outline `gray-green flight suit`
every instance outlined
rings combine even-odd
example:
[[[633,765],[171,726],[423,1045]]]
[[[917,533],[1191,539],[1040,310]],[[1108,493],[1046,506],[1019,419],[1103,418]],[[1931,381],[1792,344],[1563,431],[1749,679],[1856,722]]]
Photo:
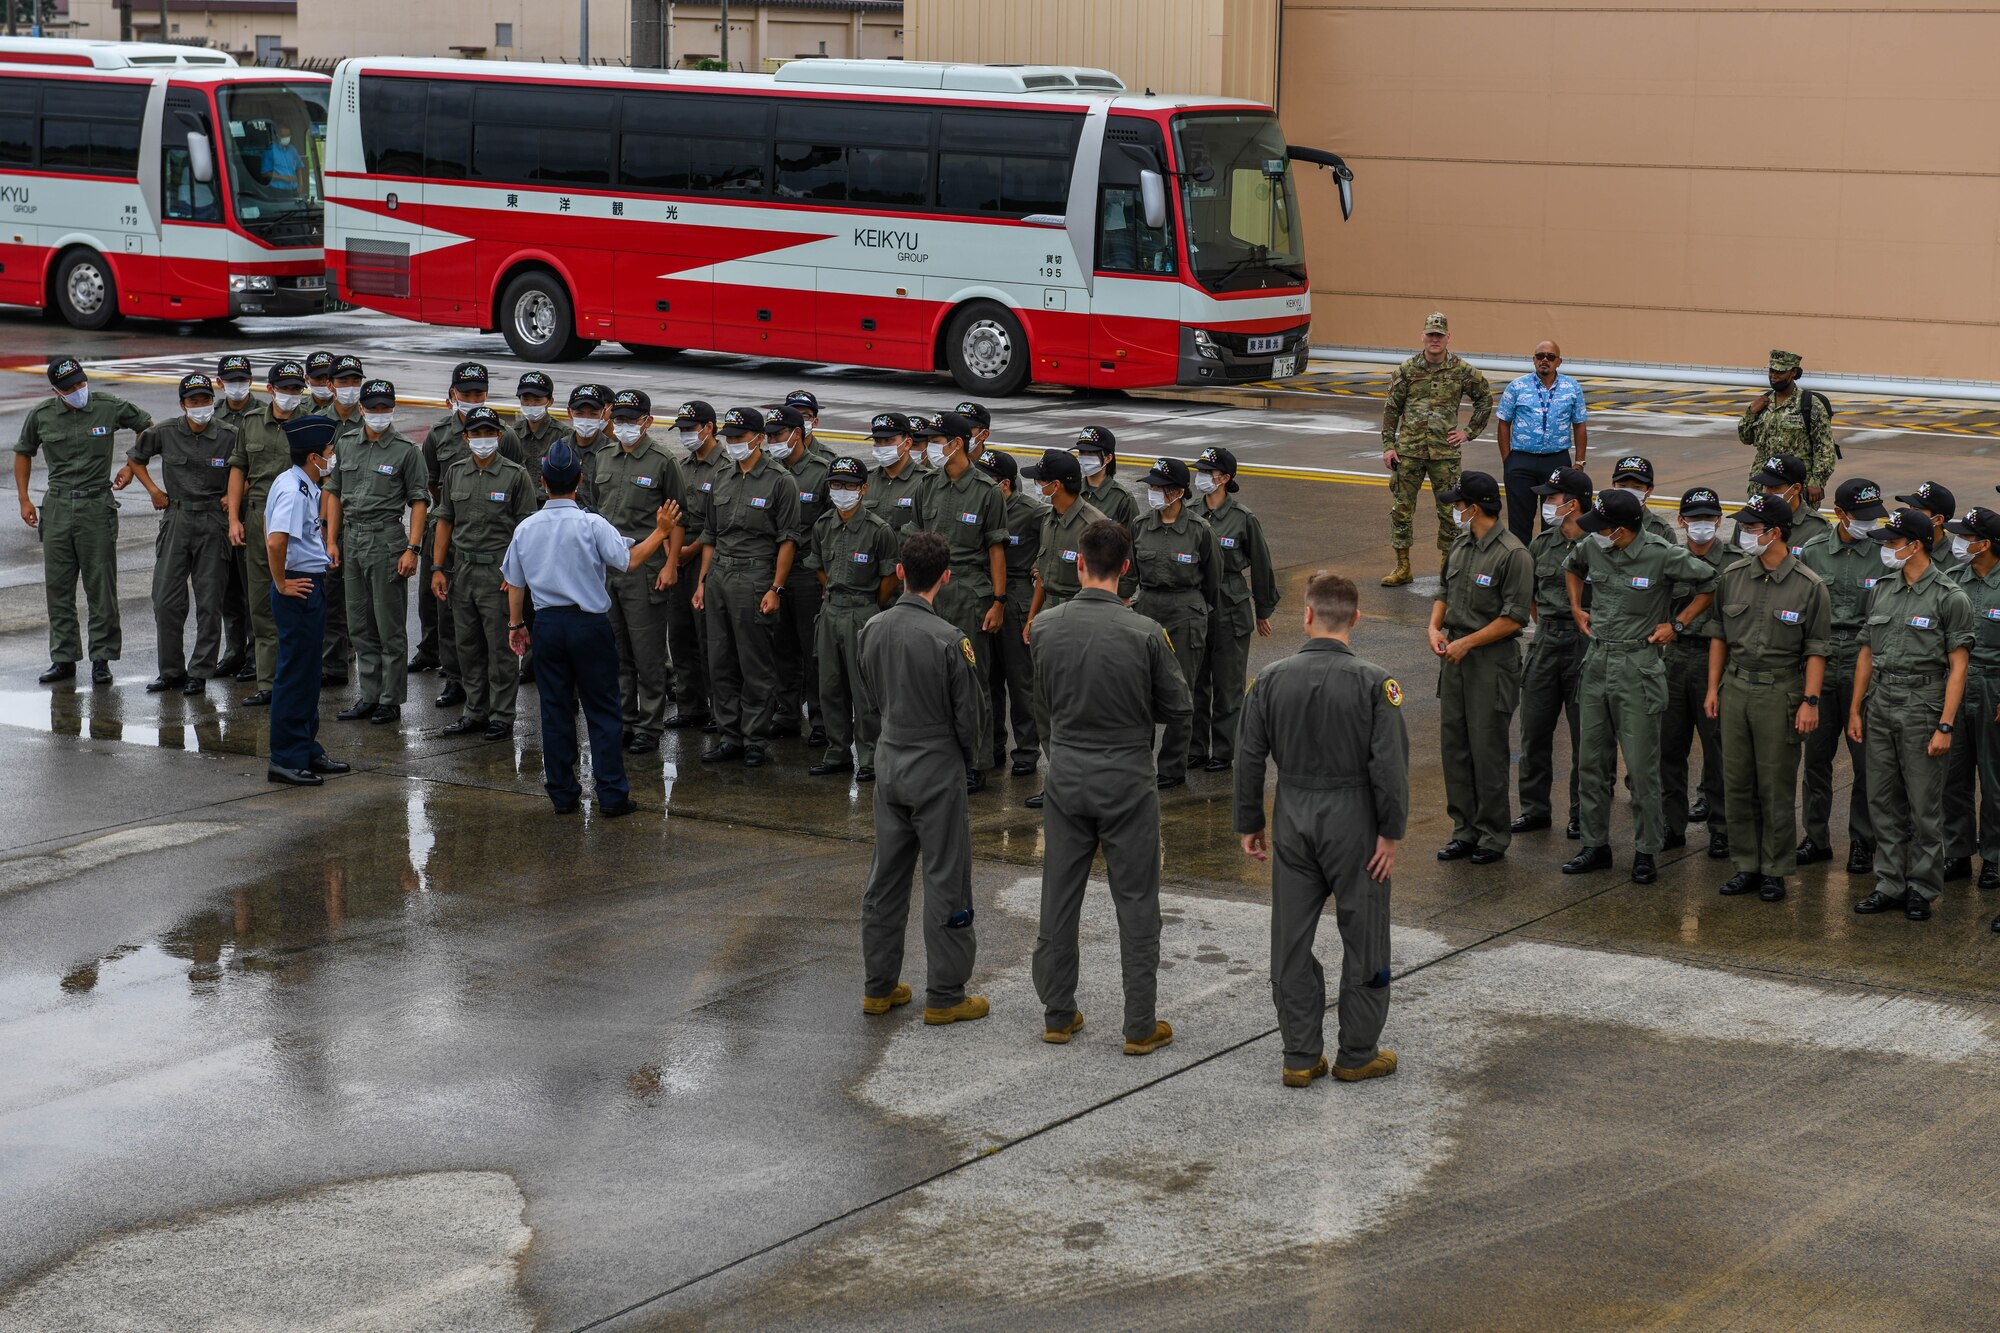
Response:
[[[1979,856],[1986,865],[2000,865],[2000,724],[1994,720],[2000,705],[2000,564],[1982,578],[1969,561],[1951,569],[1949,576],[1967,595],[1975,626],[1967,679],[1952,739],[1946,783],[1946,855],[1956,857]]]
[[[1165,725],[1159,771],[1176,772],[1183,763],[1192,712],[1190,697],[1162,628],[1102,589],[1084,588],[1062,606],[1046,608],[1033,620],[1031,643],[1039,704],[1046,719],[1049,759],[1044,794],[1044,862],[1040,926],[1031,969],[1049,1030],[1066,1028],[1076,1015],[1079,919],[1093,858],[1102,849],[1119,926],[1126,1040],[1147,1041],[1155,1032],[1159,947],[1160,819],[1154,760],[1155,727]]]
[[[520,671],[509,641],[510,607],[499,568],[517,525],[538,509],[543,492],[525,466],[496,455],[483,467],[472,457],[453,465],[441,484],[437,520],[450,526],[447,590],[461,683],[466,696],[462,716],[484,722],[514,724]]]
[[[269,602],[272,580],[265,539],[265,507],[272,484],[291,467],[288,441],[281,422],[267,402],[261,411],[245,414],[238,425],[236,447],[230,458],[231,469],[245,473],[242,520],[246,541],[247,602],[255,647],[257,690],[269,693],[274,682],[277,653],[277,627]],[[306,414],[294,411],[292,419]]]
[[[1141,516],[1133,535],[1132,561],[1139,585],[1131,607],[1160,624],[1168,635],[1184,682],[1190,682],[1190,708],[1192,704],[1192,683],[1200,678],[1205,668],[1209,625],[1221,601],[1222,560],[1214,530],[1184,504],[1171,524],[1164,519],[1164,511],[1150,511]]]
[[[409,544],[408,509],[429,503],[429,479],[419,447],[391,426],[375,441],[368,440],[363,426],[354,423],[335,439],[335,467],[325,477],[324,488],[340,505],[338,537],[349,634],[354,647],[359,702],[401,706],[407,697],[409,581],[396,569]],[[415,553],[415,578],[426,582],[434,547]]]
[[[1520,692],[1522,668],[1518,627],[1501,639],[1470,649],[1461,661],[1439,658],[1440,748],[1453,839],[1490,851],[1504,852],[1510,843],[1510,731]],[[1465,531],[1445,558],[1439,601],[1443,604],[1443,632],[1448,641],[1465,637],[1503,618],[1526,626],[1534,596],[1534,562],[1525,545],[1497,518],[1482,538]]]
[[[1223,563],[1221,598],[1210,626],[1204,668],[1191,687],[1194,711],[1189,759],[1234,760],[1237,730],[1247,684],[1248,656],[1258,620],[1270,620],[1280,599],[1271,553],[1261,523],[1253,511],[1227,492],[1218,492],[1219,502],[1211,506],[1196,500],[1196,509],[1215,532]]]
[[[1538,533],[1527,547],[1535,568],[1536,629],[1523,672],[1520,707],[1521,743],[1518,786],[1521,815],[1529,817],[1553,819],[1552,801],[1554,735],[1559,720],[1566,720],[1570,745],[1570,764],[1567,820],[1577,822],[1580,769],[1578,686],[1587,640],[1575,626],[1563,568],[1574,544],[1557,524]]]
[[[693,608],[693,594],[699,585],[700,533],[706,520],[706,503],[715,483],[725,470],[734,470],[720,444],[712,444],[705,458],[683,450],[680,461],[687,497],[683,519],[684,537],[682,570],[666,601],[667,635],[671,671],[679,713],[686,716],[706,718],[711,712],[707,656],[707,630],[705,618]]]
[[[1875,837],[1866,776],[1866,746],[1846,739],[1847,720],[1852,705],[1855,668],[1869,598],[1879,578],[1885,574],[1878,543],[1831,531],[1804,542],[1798,557],[1826,583],[1831,602],[1831,633],[1818,727],[1804,743],[1803,835],[1822,847],[1831,847],[1830,818],[1833,805],[1833,762],[1841,746],[1846,745],[1853,773],[1848,810],[1849,837],[1871,849]]]
[[[605,580],[612,599],[610,619],[618,650],[623,723],[628,736],[658,738],[665,729],[667,714],[667,607],[672,592],[655,587],[667,564],[663,551],[637,569],[608,573]],[[688,494],[680,465],[666,446],[646,432],[628,449],[615,442],[597,452],[593,474],[595,509],[630,541],[641,542],[655,530],[658,510],[669,498],[686,510]]]
[[[779,687],[775,663],[777,613],[759,610],[764,593],[773,588],[780,546],[801,541],[797,484],[789,471],[758,450],[747,473],[733,463],[718,475],[709,494],[701,541],[715,551],[702,591],[708,638],[711,702],[720,742],[762,747],[770,738]]]
[[[214,675],[221,647],[222,607],[227,588],[231,555],[225,506],[229,454],[234,444],[234,429],[213,419],[197,432],[182,415],[156,425],[141,434],[127,460],[141,466],[160,459],[160,485],[168,497],[168,507],[161,512],[152,587],[160,674],[164,679],[192,676],[205,680]],[[190,665],[184,637],[191,590],[196,624],[194,655]]]
[[[882,580],[894,578],[900,554],[896,537],[885,521],[861,505],[846,519],[831,505],[813,527],[810,548],[803,560],[808,570],[824,576],[824,604],[817,621],[817,662],[827,744],[823,759],[827,764],[854,763],[860,767],[873,767],[874,740],[859,726],[859,632],[880,610]]]
[[[802,714],[814,727],[823,723],[815,629],[822,606],[822,593],[816,573],[804,567],[805,546],[820,517],[832,508],[826,496],[827,475],[834,457],[810,444],[797,462],[788,465],[799,491],[801,550],[788,579],[781,600],[777,641],[777,660],[780,684],[776,713],[776,735],[797,735]]]
[[[1617,756],[1622,750],[1631,783],[1638,853],[1655,854],[1663,848],[1665,827],[1660,774],[1661,719],[1667,702],[1666,668],[1661,649],[1645,641],[1658,625],[1670,621],[1675,583],[1687,584],[1695,595],[1713,591],[1718,575],[1711,565],[1683,549],[1641,531],[1623,548],[1606,548],[1590,538],[1574,544],[1564,569],[1591,581],[1590,638],[1579,680],[1580,761],[1579,798],[1582,841],[1585,847],[1607,846]]]
[[[1872,658],[1863,711],[1863,737],[1868,749],[1869,793],[1878,834],[1874,863],[1877,891],[1894,900],[1912,892],[1930,902],[1942,893],[1945,787],[1949,756],[1930,757],[1926,746],[1942,717],[1951,651],[1970,648],[1974,637],[1973,614],[1965,591],[1933,565],[1912,584],[1898,571],[1887,571],[1872,592],[1862,641]]]
[[[428,554],[435,550],[436,503],[427,517],[418,582],[418,615],[421,634],[416,656],[436,659],[441,676],[456,683],[460,680],[449,600],[440,604],[434,597],[427,574]],[[433,502],[440,498],[436,491],[447,471],[454,465],[471,457],[464,440],[463,420],[455,409],[449,410],[428,430],[422,444],[422,455],[433,490]],[[524,464],[527,457],[513,428],[502,425],[500,456]]]
[[[1005,500],[996,481],[968,461],[955,481],[942,468],[933,474],[918,494],[916,527],[941,535],[950,549],[951,579],[937,595],[935,608],[976,646],[984,633],[984,618],[998,596],[1004,599],[1004,589],[993,588],[988,551],[1005,545],[1008,532]],[[990,658],[974,651],[980,682],[980,718],[974,768],[988,764],[993,746]]]
[[[1049,507],[1018,491],[1005,499],[1008,535],[1005,557],[1007,573],[1005,620],[997,633],[982,636],[978,649],[990,658],[991,710],[995,720],[993,761],[996,767],[1009,757],[1004,753],[1011,724],[1011,759],[1016,762],[1034,762],[1039,754],[1039,741],[1034,719],[1032,658],[1023,636],[1034,591],[1033,572],[1039,552],[1043,517]]]
[[[223,605],[224,627],[224,661],[234,661],[239,667],[250,658],[253,647],[246,588],[247,584],[246,544],[241,547],[231,545],[229,553],[229,582]],[[225,396],[217,398],[215,421],[236,430],[245,416],[260,409],[260,400],[252,393],[239,405],[231,405]]]
[[[1737,559],[1721,575],[1714,605],[1719,609],[1720,635],[1728,651],[1718,693],[1728,831],[1733,865],[1741,872],[1786,878],[1796,872],[1797,831],[1795,819],[1798,776],[1803,738],[1794,725],[1803,699],[1807,658],[1827,656],[1831,634],[1831,603],[1825,584],[1789,551],[1775,569],[1767,570],[1758,558]]]
[[[115,432],[121,429],[143,432],[153,425],[149,415],[134,405],[92,385],[85,407],[74,410],[53,396],[34,405],[24,420],[14,451],[20,455],[44,454],[48,478],[37,529],[45,566],[45,590],[52,661],[73,663],[83,659],[83,640],[76,605],[77,584],[82,583],[89,620],[89,657],[92,662],[116,661],[122,654],[122,632],[116,590],[117,501],[110,487]]]
[[[1699,616],[1685,622],[1687,629],[1665,648],[1668,697],[1662,720],[1662,795],[1667,830],[1681,831],[1689,822],[1690,754],[1697,736],[1702,750],[1699,792],[1709,809],[1707,825],[1713,832],[1725,828],[1723,746],[1719,720],[1708,718],[1705,708],[1711,642],[1722,635],[1715,603]],[[1719,536],[1711,541],[1706,552],[1694,553],[1720,573],[1743,557],[1739,548]],[[1674,610],[1677,616],[1695,594],[1683,585],[1675,589]]]
[[[918,493],[927,480],[927,474],[918,464],[916,454],[905,459],[900,475],[893,476],[879,465],[870,466],[864,507],[885,520],[900,541],[906,527],[916,519]]]
[[[1381,667],[1355,656],[1347,644],[1328,638],[1308,639],[1298,653],[1267,666],[1248,688],[1234,786],[1234,829],[1241,835],[1263,830],[1267,757],[1277,765],[1277,786],[1269,838],[1272,873],[1271,986],[1288,1069],[1314,1070],[1324,1051],[1325,974],[1312,950],[1323,908],[1333,898],[1343,951],[1338,1007],[1337,1065],[1354,1070],[1375,1060],[1390,998],[1390,881],[1374,881],[1367,870],[1377,839],[1402,840],[1409,810],[1408,742],[1400,685]]]
[[[921,597],[907,592],[860,630],[858,686],[864,740],[872,742],[877,773],[873,796],[875,847],[861,912],[866,996],[884,998],[894,991],[900,977],[913,874],[921,854],[924,874],[923,932],[927,956],[926,1008],[948,1008],[962,1002],[977,950],[970,882],[971,845],[964,771],[974,763],[980,688],[971,641]]]

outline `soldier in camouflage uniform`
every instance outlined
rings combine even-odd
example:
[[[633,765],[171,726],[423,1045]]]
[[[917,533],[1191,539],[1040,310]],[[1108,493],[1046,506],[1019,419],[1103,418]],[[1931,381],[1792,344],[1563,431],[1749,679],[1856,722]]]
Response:
[[[1813,403],[1811,394],[1797,387],[1802,359],[1797,354],[1773,349],[1768,366],[1771,391],[1752,401],[1739,420],[1737,431],[1740,441],[1754,450],[1748,492],[1753,497],[1763,489],[1756,475],[1768,458],[1778,454],[1789,454],[1805,461],[1807,467],[1806,496],[1808,504],[1816,506],[1835,467],[1836,456],[1829,417],[1823,404]]]
[[[1430,479],[1438,520],[1439,555],[1448,554],[1458,535],[1451,507],[1439,497],[1460,479],[1462,446],[1478,436],[1493,412],[1493,398],[1485,376],[1449,352],[1448,322],[1441,312],[1426,318],[1423,351],[1402,363],[1391,382],[1383,419],[1383,462],[1391,470],[1392,540],[1397,567],[1380,581],[1383,586],[1401,586],[1412,581],[1409,550],[1413,542],[1413,512],[1425,478]],[[1457,422],[1460,402],[1470,398],[1472,417],[1462,429]]]

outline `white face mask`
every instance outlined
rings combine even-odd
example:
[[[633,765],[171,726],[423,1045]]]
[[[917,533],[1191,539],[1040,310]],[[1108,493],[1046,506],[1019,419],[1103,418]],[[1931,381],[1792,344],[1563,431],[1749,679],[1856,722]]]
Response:
[[[86,406],[89,394],[89,385],[86,383],[72,392],[60,394],[61,400],[71,408],[80,410]]]
[[[1844,523],[1844,529],[1848,536],[1857,541],[1866,539],[1873,530],[1874,525],[1851,519]]]
[[[453,409],[457,416],[462,419],[474,405],[458,399],[454,396],[451,403]]]
[[[1615,539],[1610,533],[1594,532],[1589,534],[1599,547],[1610,550],[1615,544]]]
[[[329,451],[325,458],[321,471],[322,476],[334,470],[337,460],[337,456],[334,451]]]
[[[358,402],[360,391],[360,386],[335,386],[334,395],[338,403],[343,406],[355,406]]]
[[[310,393],[315,402],[324,403],[332,400],[334,396],[334,388],[330,385],[316,385],[310,385]]]
[[[940,468],[944,466],[946,454],[945,446],[940,442],[934,441],[926,446],[926,459],[933,468]]]
[[[587,441],[594,439],[602,430],[605,424],[604,419],[600,418],[572,416],[572,428],[580,439]]]
[[[489,459],[497,453],[499,448],[499,437],[468,437],[467,441],[469,449],[474,457],[481,460]]]
[[[750,458],[755,451],[755,447],[747,441],[740,441],[730,440],[725,442],[724,447],[728,457],[735,462],[740,463]]]
[[[1737,544],[1743,551],[1754,554],[1763,548],[1763,534],[1750,531],[1746,529],[1739,529],[1737,536]],[[1692,537],[1692,528],[1689,533]]]
[[[765,453],[775,462],[783,463],[788,460],[792,452],[792,447],[788,442],[780,441],[767,441],[764,447]]]
[[[1643,504],[1647,497],[1647,492],[1642,489],[1627,486],[1613,487],[1613,489],[1623,491],[1637,499]]]
[[[1911,555],[1900,555],[1885,543],[1881,549],[1881,558],[1884,565],[1891,569],[1900,569],[1905,566],[1912,557]]]
[[[1077,455],[1081,471],[1086,478],[1097,476],[1104,469],[1104,458],[1101,454],[1081,453]]]
[[[872,448],[872,455],[875,462],[878,466],[886,468],[895,465],[901,456],[902,450],[896,445],[877,445]]]
[[[1686,526],[1686,532],[1690,542],[1704,544],[1713,540],[1717,534],[1719,525],[1716,521],[1690,521]]]
[[[629,446],[638,442],[643,432],[639,422],[613,422],[612,433],[616,441],[622,446]]]
[[[367,430],[380,434],[390,429],[393,423],[393,413],[363,413],[363,423]]]
[[[225,396],[230,403],[234,404],[243,402],[249,397],[251,392],[249,384],[241,382],[225,382],[223,388]]]
[[[844,488],[837,488],[829,492],[832,502],[840,512],[845,513],[854,509],[860,503],[861,497],[859,490]]]
[[[548,414],[549,408],[547,404],[522,404],[520,410],[522,418],[531,423],[538,423],[544,420]]]
[[[1193,476],[1193,488],[1196,493],[1204,496],[1212,493],[1219,489],[1219,483],[1215,474],[1206,471],[1196,470]]]
[[[1971,539],[1961,536],[1954,535],[1952,539],[1952,554],[1957,560],[1964,561],[1970,558]]]
[[[206,426],[212,419],[215,412],[215,407],[211,404],[204,406],[190,406],[185,409],[186,418],[193,426]]]
[[[1146,493],[1147,502],[1152,510],[1161,511],[1167,507],[1169,502],[1167,492],[1161,488],[1148,486]]]
[[[1551,527],[1556,526],[1559,521],[1558,516],[1558,505],[1553,502],[1543,502],[1541,506],[1541,514],[1544,524]]]
[[[1453,509],[1453,520],[1458,529],[1464,531],[1469,529],[1471,522],[1471,511]]]
[[[304,400],[304,395],[292,393],[273,392],[273,403],[279,410],[288,413],[295,411],[300,407]]]
[[[703,445],[703,438],[699,430],[681,430],[680,435],[680,441],[684,449],[691,453],[699,452]]]

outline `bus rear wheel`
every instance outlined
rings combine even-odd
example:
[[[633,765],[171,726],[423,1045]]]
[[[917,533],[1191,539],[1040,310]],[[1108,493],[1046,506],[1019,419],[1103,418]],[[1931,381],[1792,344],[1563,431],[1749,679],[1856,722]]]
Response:
[[[956,384],[968,394],[999,397],[1013,394],[1026,383],[1030,370],[1029,351],[1024,329],[1012,312],[993,302],[974,302],[959,310],[948,326],[945,342],[946,361]]]
[[[58,309],[68,324],[81,330],[101,330],[115,322],[119,316],[118,292],[108,261],[95,251],[79,249],[66,256],[57,270],[54,295]]]
[[[498,323],[512,351],[524,360],[539,363],[573,360],[585,355],[596,345],[595,341],[577,337],[573,303],[560,280],[548,272],[534,271],[519,275],[507,286],[500,302]]]

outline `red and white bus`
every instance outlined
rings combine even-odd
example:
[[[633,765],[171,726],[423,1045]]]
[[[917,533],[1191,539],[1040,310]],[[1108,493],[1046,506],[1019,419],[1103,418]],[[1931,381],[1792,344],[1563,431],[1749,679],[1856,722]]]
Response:
[[[124,316],[193,321],[248,315],[304,315],[323,310],[326,297],[321,169],[330,80],[322,75],[239,66],[226,53],[169,45],[24,38],[0,40],[0,303],[55,308],[75,327],[97,330]]]
[[[348,59],[336,70],[328,153],[328,258],[341,300],[423,321],[503,332],[518,356],[544,362],[574,358],[611,339],[643,354],[699,349],[920,371],[946,368],[969,393],[1007,394],[1028,381],[1107,388],[1258,381],[1295,374],[1305,355],[1311,311],[1290,158],[1333,166],[1348,204],[1347,170],[1333,155],[1289,148],[1269,107],[1221,98],[1129,95],[1115,75],[1091,69],[833,60],[793,61],[773,75],[638,71],[441,60]]]

